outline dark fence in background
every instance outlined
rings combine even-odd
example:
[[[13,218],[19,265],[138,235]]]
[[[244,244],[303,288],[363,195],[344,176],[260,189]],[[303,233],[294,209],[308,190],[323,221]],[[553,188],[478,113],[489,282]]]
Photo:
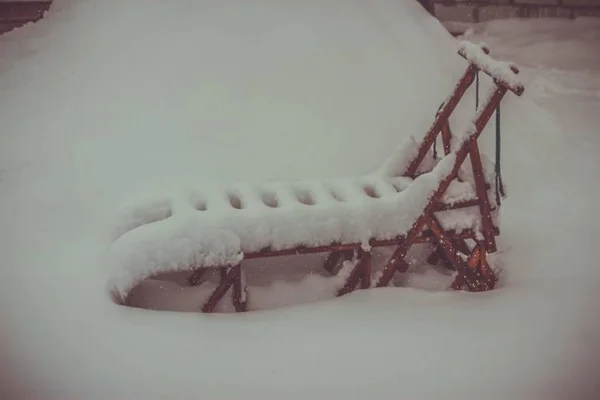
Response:
[[[44,13],[48,10],[53,0],[25,1],[9,1],[2,0],[0,3],[0,34],[21,26],[29,22],[34,22],[42,18]]]
[[[451,21],[473,23],[482,22],[494,19],[505,18],[526,18],[549,17],[568,18],[585,17],[600,17],[600,0],[418,0],[427,9],[441,21]]]
[[[600,0],[416,0],[431,13],[443,22],[453,21],[451,22],[476,23],[501,18],[516,18],[551,17],[572,18],[585,16],[600,17]],[[34,22],[42,18],[44,14],[52,4],[52,0],[34,0],[28,1],[0,0],[0,34],[21,26],[29,22]]]

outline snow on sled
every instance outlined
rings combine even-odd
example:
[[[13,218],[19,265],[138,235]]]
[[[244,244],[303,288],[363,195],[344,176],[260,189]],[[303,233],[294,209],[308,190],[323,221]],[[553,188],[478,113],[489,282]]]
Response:
[[[493,192],[502,192],[502,185],[494,171],[494,165],[480,154],[477,140],[493,114],[498,113],[501,100],[508,90],[520,96],[524,89],[518,78],[518,70],[514,65],[491,59],[488,48],[463,41],[457,52],[468,61],[468,66],[451,94],[440,107],[432,125],[420,142],[411,139],[397,150],[377,172],[364,176],[323,181],[305,181],[272,183],[244,183],[183,189],[171,196],[143,201],[128,207],[120,216],[109,255],[110,289],[118,303],[125,304],[133,288],[145,280],[167,272],[190,271],[189,286],[201,285],[206,272],[220,270],[220,281],[197,306],[198,311],[211,312],[230,289],[235,311],[246,311],[252,294],[247,293],[242,261],[252,259],[329,252],[324,267],[332,273],[339,260],[355,260],[338,272],[340,285],[337,295],[343,295],[356,289],[387,286],[396,272],[406,272],[409,266],[406,257],[412,245],[429,242],[435,249],[430,258],[432,264],[440,260],[455,272],[451,288],[472,291],[493,290],[497,280],[487,261],[487,255],[496,252],[495,236],[499,234],[497,215],[500,204]],[[480,70],[495,81],[490,91],[481,95],[481,103],[468,129],[456,136],[450,131],[449,119],[465,92],[479,77]],[[395,246],[392,256],[382,269],[373,274],[371,258],[373,248]],[[437,156],[437,136],[441,136],[443,157]]]

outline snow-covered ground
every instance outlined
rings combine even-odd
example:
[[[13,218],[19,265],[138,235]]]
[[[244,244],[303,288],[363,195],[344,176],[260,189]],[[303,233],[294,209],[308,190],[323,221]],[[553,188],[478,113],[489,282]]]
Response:
[[[596,155],[600,147],[600,21],[500,21],[478,26],[468,39],[487,42],[496,57],[518,62],[526,79],[526,94],[520,99],[509,96],[503,106],[503,174],[509,193],[502,212],[500,250],[504,270],[501,287],[489,293],[471,294],[397,287],[357,292],[346,297],[302,304],[306,299],[282,282],[273,290],[287,307],[236,315],[159,312],[116,306],[108,296],[105,259],[116,210],[125,197],[139,188],[176,188],[181,182],[292,179],[325,179],[372,172],[411,134],[421,135],[465,66],[455,52],[457,43],[412,0],[271,2],[146,1],[57,0],[53,11],[41,22],[0,37],[0,121],[0,156],[1,352],[3,398],[287,398],[406,398],[591,399],[600,396],[597,380],[600,366],[600,318],[597,312],[599,275],[593,244],[600,233],[595,205],[600,201],[595,175],[600,169]],[[472,92],[454,122],[459,124],[473,112]],[[482,138],[489,155],[493,149],[493,123]],[[274,276],[284,267],[274,264],[265,269]],[[314,270],[319,259],[306,259]]]

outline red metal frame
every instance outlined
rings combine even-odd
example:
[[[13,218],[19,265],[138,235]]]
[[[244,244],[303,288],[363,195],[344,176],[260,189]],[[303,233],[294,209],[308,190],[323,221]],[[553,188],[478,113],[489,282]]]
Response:
[[[450,173],[442,180],[420,215],[406,234],[387,240],[370,240],[367,247],[360,243],[333,243],[324,246],[304,247],[282,250],[265,249],[244,255],[244,259],[252,259],[329,252],[323,268],[335,275],[336,265],[342,260],[348,260],[356,257],[355,263],[338,295],[344,295],[353,291],[358,287],[362,289],[387,286],[396,272],[406,272],[409,267],[406,256],[412,246],[421,243],[429,243],[437,247],[428,261],[434,263],[441,259],[448,268],[457,271],[452,287],[457,290],[482,291],[493,289],[498,280],[487,263],[486,254],[496,252],[495,236],[499,235],[499,229],[493,225],[492,209],[487,195],[490,185],[485,179],[481,157],[477,143],[478,138],[508,90],[518,95],[522,95],[523,87],[513,82],[504,81],[484,66],[472,60],[450,96],[442,106],[403,175],[415,179],[419,167],[441,133],[444,155],[450,155],[452,135],[449,124],[449,118],[464,94],[474,81],[478,70],[492,76],[497,87],[478,113],[470,138],[465,139],[453,153],[455,159]],[[237,312],[246,310],[244,279],[242,277],[242,265],[221,267],[221,281],[202,308],[202,312],[212,312],[228,290],[232,287],[232,301]],[[444,230],[435,213],[441,211],[449,212],[466,207],[478,207],[481,216],[483,241],[475,231],[468,230],[459,232]],[[458,173],[468,156],[471,161],[477,197],[452,204],[445,204],[440,200],[452,181],[458,179]],[[395,250],[376,280],[372,281],[371,261],[373,248],[395,246]],[[202,284],[206,269],[199,267],[189,278],[190,285]],[[471,249],[465,240],[472,240],[475,244]],[[485,54],[489,54],[488,48],[481,48]],[[519,70],[513,67],[512,72],[518,74]],[[459,51],[460,55],[466,58],[465,54]]]

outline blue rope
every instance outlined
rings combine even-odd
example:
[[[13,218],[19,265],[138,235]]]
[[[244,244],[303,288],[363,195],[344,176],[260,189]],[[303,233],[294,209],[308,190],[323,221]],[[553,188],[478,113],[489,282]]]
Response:
[[[496,151],[495,158],[496,156],[495,165],[495,181],[496,201],[498,206],[502,205],[501,204],[501,199],[504,194],[501,172],[501,114],[500,105],[498,105],[496,109]]]
[[[437,136],[436,134],[436,139],[434,140],[433,147],[433,159],[436,160],[437,160]],[[436,116],[437,118],[437,116],[443,107],[445,103],[446,102],[442,102],[437,111]]]
[[[496,109],[496,141],[495,164],[495,186],[496,202],[499,207],[501,204],[501,199],[504,195],[503,185],[502,181],[501,170],[501,114],[500,105],[498,105]],[[475,93],[476,110],[477,112],[479,105],[479,71],[477,71],[476,76],[476,95]]]
[[[479,70],[477,70],[476,75],[476,91],[475,96],[476,106],[475,108],[477,112],[479,105]]]

